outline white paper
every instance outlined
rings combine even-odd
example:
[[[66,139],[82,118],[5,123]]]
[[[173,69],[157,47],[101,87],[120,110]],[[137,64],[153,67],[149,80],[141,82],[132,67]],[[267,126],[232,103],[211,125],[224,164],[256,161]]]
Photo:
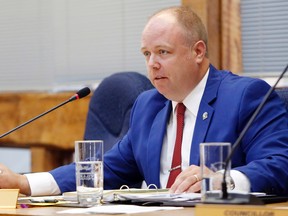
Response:
[[[156,202],[175,201],[189,201],[200,200],[201,198],[201,194],[197,193],[186,193],[176,194],[164,193],[160,193],[158,194],[118,194],[118,196],[120,199],[121,200],[125,200],[144,201]]]
[[[101,205],[103,206],[99,206],[88,208],[76,208],[60,211],[56,213],[61,214],[101,214],[123,214],[142,213],[155,211],[164,210],[176,210],[184,208],[182,207],[158,207],[146,206],[126,205]]]
[[[168,192],[170,191],[162,191],[158,192],[158,190],[151,190],[135,189],[137,190],[131,189],[133,190],[115,190],[107,191],[109,190],[104,190],[103,195],[103,201],[106,202],[112,202],[118,200],[124,201],[127,200],[140,201],[155,202],[176,201],[200,201],[201,199],[201,194],[199,193],[190,193],[172,194]],[[68,193],[63,193],[63,199],[69,201],[77,201],[77,193],[75,192],[66,192]]]

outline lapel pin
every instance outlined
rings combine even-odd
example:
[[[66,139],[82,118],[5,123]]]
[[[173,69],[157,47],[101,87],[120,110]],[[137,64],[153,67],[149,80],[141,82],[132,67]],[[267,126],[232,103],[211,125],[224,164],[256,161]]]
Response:
[[[208,118],[208,112],[204,112],[202,116],[203,121],[204,120]]]

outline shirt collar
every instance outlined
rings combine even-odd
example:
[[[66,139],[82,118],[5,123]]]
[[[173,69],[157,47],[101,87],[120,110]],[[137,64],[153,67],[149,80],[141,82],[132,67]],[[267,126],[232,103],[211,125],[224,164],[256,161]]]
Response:
[[[195,116],[197,116],[198,111],[201,99],[203,95],[207,81],[210,69],[210,67],[208,67],[208,69],[206,73],[202,79],[198,84],[188,95],[183,101],[183,103],[188,110]],[[175,101],[172,101],[173,114],[174,113],[177,105],[179,103]]]

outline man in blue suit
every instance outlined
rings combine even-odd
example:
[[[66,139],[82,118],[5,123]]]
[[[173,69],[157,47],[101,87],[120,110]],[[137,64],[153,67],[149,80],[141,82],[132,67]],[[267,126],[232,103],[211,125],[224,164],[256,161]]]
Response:
[[[186,106],[181,152],[181,164],[177,167],[181,172],[169,189],[172,193],[200,191],[201,179],[199,164],[199,144],[203,142],[227,142],[234,143],[268,90],[270,86],[261,80],[237,76],[228,71],[220,71],[214,68],[209,62],[207,48],[207,36],[204,26],[199,18],[191,9],[184,7],[172,7],[158,12],[149,19],[142,33],[141,50],[145,58],[149,78],[156,89],[145,92],[138,97],[132,109],[129,132],[104,156],[104,185],[105,189],[118,188],[122,185],[133,185],[145,180],[147,184],[154,184],[158,187],[166,188],[171,169],[173,155],[177,124],[175,115],[178,103],[182,103]],[[237,190],[247,190],[277,194],[288,194],[288,119],[284,104],[274,91],[271,96],[243,138],[232,159],[232,168],[231,175]],[[18,182],[13,181],[15,187],[19,187],[22,193],[36,195],[53,194],[62,193],[66,191],[75,191],[75,166],[71,164],[40,175],[45,175],[46,182],[36,182],[35,174],[20,176],[12,173],[6,168],[1,165],[2,175],[7,173],[6,178],[13,176]],[[3,181],[0,175],[0,187],[7,187]],[[49,181],[49,186],[45,189],[39,186],[46,186]]]

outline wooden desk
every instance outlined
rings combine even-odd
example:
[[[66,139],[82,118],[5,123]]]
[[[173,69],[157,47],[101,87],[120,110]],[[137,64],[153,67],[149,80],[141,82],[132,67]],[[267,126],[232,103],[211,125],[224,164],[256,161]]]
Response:
[[[56,212],[67,209],[69,208],[59,207],[31,207],[33,208],[13,209],[0,209],[0,216],[5,215],[17,216],[22,215],[28,215],[32,216],[36,215],[39,216],[46,215],[44,216],[56,215],[56,214]],[[140,216],[148,216],[146,215],[153,216],[176,216],[174,215],[183,216],[194,216],[194,208],[183,208],[185,209],[176,210],[162,211],[158,211],[146,213],[132,214],[119,214],[122,215],[131,216],[135,215]],[[57,215],[62,216],[67,216],[65,215],[73,216],[77,216],[81,214],[57,214]],[[109,214],[97,214],[97,216],[106,216]]]
[[[10,134],[0,140],[0,146],[11,147],[30,148],[32,157],[31,171],[36,172],[47,171],[64,164],[70,163],[72,159],[72,154],[74,151],[74,141],[83,139],[86,119],[90,97],[90,96],[71,102],[25,126],[17,131]],[[76,92],[49,93],[37,92],[27,92],[23,93],[0,93],[0,116],[1,120],[0,129],[0,135],[40,114],[65,101],[71,97]]]
[[[197,207],[186,207],[182,209],[174,210],[168,210],[151,212],[147,213],[131,214],[119,214],[122,215],[131,216],[135,215],[140,216],[176,216],[174,215],[183,216],[198,216],[229,215],[227,212],[223,214],[219,213],[220,211],[217,212],[217,208],[220,209],[236,209],[234,210],[240,209],[244,212],[246,210],[254,212],[256,208],[261,208],[261,211],[266,213],[268,213],[264,215],[284,215],[286,216],[288,212],[287,207],[288,209],[288,202],[284,203],[279,203],[262,206],[237,205],[202,205],[206,210],[206,214],[198,214],[196,210]],[[33,207],[29,208],[9,209],[0,209],[0,216],[4,215],[17,216],[22,215],[26,215],[35,216],[33,215],[46,216],[55,215],[59,211],[65,210],[70,208],[64,207]],[[73,215],[77,216],[81,214],[60,214],[58,215],[69,216]],[[97,216],[106,216],[110,214],[97,214]],[[277,209],[277,213],[273,214],[273,209]],[[248,213],[244,215],[259,215],[257,214],[250,214]],[[209,211],[210,208],[213,211]],[[230,214],[235,216],[236,214]]]
[[[195,207],[195,211],[194,214],[198,216],[204,216],[208,215],[219,216],[241,216],[239,215],[246,216],[287,216],[288,214],[288,202],[284,202],[282,203],[278,203],[263,205],[233,205],[227,204],[229,205],[204,204],[200,204]]]

